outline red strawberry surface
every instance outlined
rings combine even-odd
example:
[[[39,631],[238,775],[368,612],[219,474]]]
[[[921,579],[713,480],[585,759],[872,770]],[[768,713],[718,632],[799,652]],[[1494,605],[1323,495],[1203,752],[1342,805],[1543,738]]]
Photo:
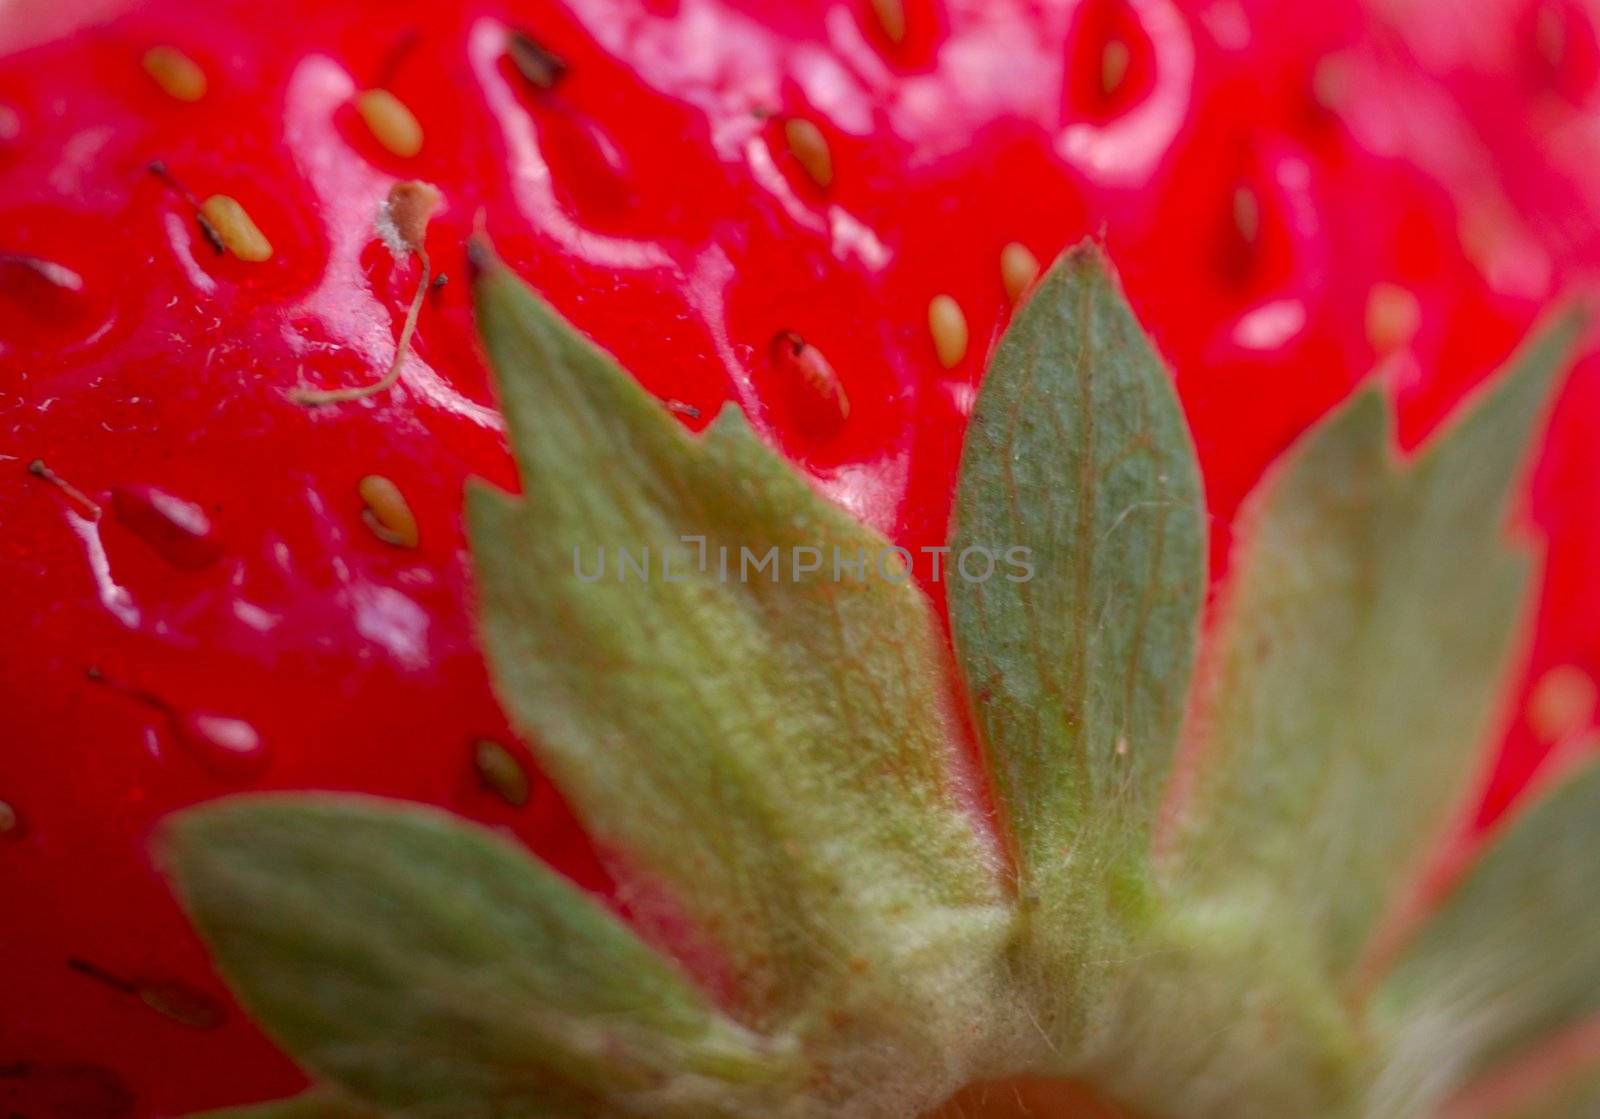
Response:
[[[30,1116],[166,1115],[293,1094],[304,1080],[233,1005],[146,853],[151,826],[177,808],[249,787],[359,790],[436,804],[510,829],[565,873],[603,890],[599,864],[551,788],[536,777],[526,805],[509,804],[474,768],[480,739],[521,752],[491,694],[472,630],[473,595],[460,516],[464,480],[515,481],[472,327],[463,244],[481,225],[509,264],[695,428],[731,399],[829,494],[907,547],[942,544],[964,424],[987,350],[1008,317],[1001,248],[1018,241],[1043,261],[1086,234],[1102,233],[1138,314],[1170,362],[1199,448],[1220,571],[1235,508],[1271,458],[1381,363],[1412,445],[1509,352],[1538,314],[1600,254],[1600,222],[1585,192],[1597,71],[1594,27],[1576,3],[1452,5],[1297,10],[1269,3],[1084,0],[1079,5],[908,0],[899,42],[864,3],[757,4],[748,0],[337,5],[149,4],[127,14],[0,10],[0,226],[0,612],[10,638],[0,660],[0,799],[15,818],[0,840],[0,1112]],[[1530,518],[1550,540],[1542,594],[1484,819],[1501,811],[1551,750],[1594,715],[1584,684],[1600,672],[1599,378],[1587,367],[1565,389],[1531,485]],[[367,385],[384,374],[420,273],[381,240],[373,217],[401,179],[433,182],[445,198],[426,240],[435,273],[398,387],[360,401],[311,407],[291,392]],[[264,263],[213,251],[190,198],[237,198],[274,248]],[[351,101],[376,86],[393,92],[421,122],[421,153],[401,158],[377,142]],[[363,520],[362,478],[392,479],[419,525],[415,549],[382,541]],[[198,102],[170,97],[140,66],[156,45],[181,49],[208,78]],[[964,356],[945,369],[928,328],[929,300],[952,295],[971,332]],[[524,31],[566,63],[548,89],[506,57],[509,32]],[[824,187],[785,139],[794,117],[821,129],[833,173]],[[844,391],[847,416],[796,365],[790,334]]]

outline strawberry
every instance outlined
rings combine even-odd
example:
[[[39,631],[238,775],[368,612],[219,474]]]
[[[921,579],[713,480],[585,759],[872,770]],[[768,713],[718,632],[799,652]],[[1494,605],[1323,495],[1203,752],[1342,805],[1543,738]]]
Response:
[[[246,791],[333,789],[431,805],[508,832],[552,867],[642,919],[729,1006],[751,977],[624,877],[574,774],[495,699],[474,627],[478,591],[461,516],[465,479],[519,484],[475,332],[465,243],[480,224],[505,262],[694,432],[730,402],[825,495],[915,555],[945,541],[967,416],[1028,267],[1101,230],[1135,313],[1172,369],[1204,483],[1213,579],[1230,571],[1235,513],[1272,462],[1382,361],[1405,448],[1416,448],[1506,356],[1593,253],[1591,204],[1573,190],[1574,125],[1588,101],[1582,11],[1562,3],[1513,36],[1521,13],[1485,14],[1487,52],[1425,50],[1434,8],[1416,4],[1385,26],[1352,5],[1292,18],[1268,5],[1086,2],[1073,12],[890,2],[751,13],[734,6],[574,4],[429,10],[144,6],[72,34],[23,19],[0,73],[0,361],[6,371],[3,615],[26,637],[4,661],[11,749],[0,760],[0,879],[24,916],[0,929],[7,1011],[0,1023],[0,1101],[23,1115],[162,1115],[289,1096],[307,1086],[306,1062],[262,1007],[207,900],[206,866],[190,867],[189,901],[250,1008],[237,1003],[148,853],[152,831],[181,808]],[[1600,601],[1593,584],[1596,378],[1580,370],[1557,402],[1532,489],[1531,518],[1548,541],[1543,587],[1485,824],[1500,814],[1544,755],[1592,724]],[[409,233],[374,222],[397,181],[435,185],[441,207]],[[915,568],[936,605],[948,587]]]

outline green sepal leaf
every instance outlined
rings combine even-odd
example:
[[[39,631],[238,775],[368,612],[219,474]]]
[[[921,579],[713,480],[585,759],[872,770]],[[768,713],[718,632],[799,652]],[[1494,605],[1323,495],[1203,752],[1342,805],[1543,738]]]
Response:
[[[477,313],[522,477],[521,498],[474,486],[468,504],[485,646],[501,701],[613,863],[631,912],[647,931],[684,916],[726,964],[742,1021],[834,1039],[834,1062],[870,1061],[876,1071],[850,1074],[934,1086],[948,1063],[949,1038],[982,1019],[993,1000],[993,955],[1010,918],[995,854],[982,836],[953,726],[951,687],[937,624],[926,596],[894,565],[885,540],[815,493],[728,408],[696,438],[497,262],[486,262],[476,283]],[[648,548],[648,575],[636,566]]]
[[[1138,908],[1151,825],[1182,717],[1205,584],[1204,515],[1194,451],[1170,377],[1132,313],[1098,245],[1084,241],[1055,264],[1008,328],[988,369],[969,428],[955,501],[952,561],[968,549],[1025,549],[1033,569],[1031,579],[952,580],[949,597],[954,641],[1017,852],[1024,896],[1083,953],[1104,951],[1089,925],[1108,910]]]
[[[312,1075],[380,1111],[426,1119],[633,1114],[694,1117],[736,1114],[728,1100],[789,1087],[796,1065],[782,1043],[763,1040],[722,1017],[680,973],[601,906],[519,849],[482,828],[439,811],[365,798],[290,794],[229,799],[179,814],[163,836],[164,858],[183,902],[242,1002]]]
[[[1422,1109],[1465,1080],[1565,1030],[1600,1016],[1600,761],[1592,761],[1504,822],[1474,865],[1415,938],[1374,997],[1374,1019],[1387,1036],[1388,1062],[1374,1090],[1374,1114],[1400,1114]]]
[[[1169,376],[1131,311],[1097,244],[1083,241],[1055,263],[1000,341],[978,397],[963,453],[949,549],[1027,549],[1032,579],[951,580],[949,598],[955,644],[1026,877],[1066,864],[1085,841],[1100,859],[1113,847],[1144,848],[1182,715],[1205,581],[1205,521],[1194,449]]]
[[[1525,600],[1530,560],[1507,539],[1512,490],[1552,382],[1567,360],[1578,323],[1568,314],[1535,337],[1469,409],[1408,462],[1396,458],[1388,408],[1376,388],[1366,388],[1305,437],[1263,483],[1240,518],[1240,542],[1221,602],[1221,621],[1203,676],[1195,781],[1179,840],[1177,879],[1216,915],[1232,909],[1267,940],[1298,942],[1306,965],[1341,981],[1352,976],[1380,913],[1419,867],[1468,788],[1489,735]]]
[[[1150,874],[1150,831],[1184,708],[1203,578],[1203,517],[1191,446],[1166,375],[1092,245],[1063,258],[1010,327],[979,397],[957,495],[953,550],[1027,548],[1033,580],[950,578],[954,636],[1021,879],[1019,905],[981,824],[950,707],[954,686],[929,601],[890,564],[887,543],[814,493],[729,410],[695,438],[480,248],[475,296],[523,484],[520,497],[477,486],[468,497],[484,642],[505,707],[610,858],[634,929],[507,841],[434,810],[308,794],[238,799],[182,814],[165,840],[180,892],[244,1003],[329,1091],[227,1119],[393,1119],[854,1117],[922,1115],[961,1083],[1039,1076],[1077,1079],[1152,1116],[1317,1115],[1390,1119],[1434,1100],[1483,1063],[1593,1004],[1594,955],[1575,947],[1557,980],[1530,965],[1523,926],[1499,913],[1531,852],[1582,845],[1564,797],[1511,829],[1395,973],[1371,1016],[1343,984],[1378,912],[1458,797],[1511,645],[1528,565],[1503,539],[1510,483],[1571,325],[1548,332],[1470,414],[1410,463],[1395,462],[1382,401],[1363,393],[1292,451],[1254,500],[1194,727],[1203,752],[1168,875]],[[1462,1006],[1463,982],[1484,1005],[1438,1054],[1428,1027]],[[1593,892],[1562,855],[1568,904]]]

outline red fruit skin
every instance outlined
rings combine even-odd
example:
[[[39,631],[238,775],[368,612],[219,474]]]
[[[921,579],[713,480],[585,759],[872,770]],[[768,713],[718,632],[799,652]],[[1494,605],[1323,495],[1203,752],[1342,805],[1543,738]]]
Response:
[[[1597,225],[1574,168],[1572,128],[1591,96],[1562,68],[1554,78],[1490,33],[1499,53],[1422,51],[1431,2],[1382,25],[1351,3],[1294,11],[1263,2],[1048,5],[909,0],[907,41],[891,45],[861,5],[702,0],[251,5],[151,4],[48,43],[107,7],[33,9],[1,32],[0,97],[0,384],[0,730],[0,794],[22,823],[0,839],[0,1111],[36,1116],[167,1115],[293,1093],[304,1079],[233,1006],[147,854],[153,828],[173,809],[245,788],[339,788],[424,801],[503,827],[585,886],[606,887],[597,860],[547,781],[521,809],[503,803],[473,774],[473,742],[490,736],[526,758],[490,693],[471,623],[473,597],[459,511],[466,477],[516,484],[472,328],[462,243],[480,221],[512,266],[696,428],[732,400],[826,492],[910,548],[942,542],[962,432],[985,356],[1007,317],[998,251],[1015,239],[1045,260],[1085,234],[1103,233],[1137,310],[1173,366],[1202,458],[1220,573],[1234,511],[1267,462],[1377,364],[1363,324],[1374,283],[1402,284],[1419,299],[1420,329],[1389,365],[1409,446],[1505,357],[1541,309],[1595,257]],[[1565,390],[1533,478],[1529,513],[1550,544],[1526,676],[1566,662],[1600,674],[1599,376],[1584,367]],[[369,401],[310,411],[286,391],[367,383],[387,369],[416,271],[395,265],[372,220],[394,180],[433,181],[447,199],[427,242],[446,285],[428,296],[401,386]],[[156,158],[193,194],[228,193],[244,204],[276,249],[263,265],[212,253],[181,195],[145,169]],[[849,398],[849,416],[834,427],[772,367],[772,338],[790,330],[817,349]],[[67,965],[75,957],[139,984],[181,982],[226,1004],[225,1025],[198,1031]],[[379,83],[408,103],[425,128],[423,153],[401,160],[379,148],[348,105],[352,92]],[[357,482],[374,473],[396,482],[421,526],[417,550],[383,544],[363,524]],[[210,92],[196,105],[173,101],[140,71],[142,51],[161,42],[181,47],[208,71]],[[829,138],[835,182],[821,192],[787,152],[773,114],[805,114]],[[570,64],[555,90],[534,90],[501,56],[507,27],[523,26]],[[1503,808],[1546,752],[1514,707],[1487,813]],[[927,300],[944,291],[964,307],[973,341],[957,369],[941,368],[926,330]],[[202,545],[126,509],[148,486],[194,505],[211,525]],[[248,766],[195,742],[195,715],[242,720],[258,735]],[[1123,84],[1109,94],[1083,75],[1114,33],[1131,51]],[[96,522],[25,464],[39,458],[106,511]],[[19,256],[69,269],[79,285],[53,283]],[[1353,66],[1361,81],[1323,81],[1329,56]]]

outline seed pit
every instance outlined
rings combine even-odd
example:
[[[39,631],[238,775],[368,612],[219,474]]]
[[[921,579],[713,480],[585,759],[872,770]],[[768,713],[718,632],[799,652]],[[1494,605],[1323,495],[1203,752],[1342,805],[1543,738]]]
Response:
[[[0,252],[0,267],[23,269],[52,286],[63,291],[77,293],[84,290],[84,281],[77,272],[53,261],[20,253]]]
[[[117,520],[170,564],[181,569],[198,571],[216,561],[221,556],[221,543],[206,512],[199,505],[153,486],[145,485],[116,486],[111,493],[111,508]]]
[[[815,438],[825,440],[835,435],[850,414],[850,405],[841,380],[822,352],[793,331],[779,331],[769,344],[772,365],[780,377],[783,389],[793,404],[801,427]]]
[[[1232,198],[1232,216],[1235,229],[1242,241],[1247,245],[1254,245],[1260,235],[1261,221],[1260,202],[1254,190],[1247,186],[1240,186],[1235,189]]]
[[[507,55],[520,74],[538,89],[551,90],[560,81],[567,71],[567,64],[563,59],[542,45],[527,32],[521,29],[512,31],[508,37],[506,47]]]

